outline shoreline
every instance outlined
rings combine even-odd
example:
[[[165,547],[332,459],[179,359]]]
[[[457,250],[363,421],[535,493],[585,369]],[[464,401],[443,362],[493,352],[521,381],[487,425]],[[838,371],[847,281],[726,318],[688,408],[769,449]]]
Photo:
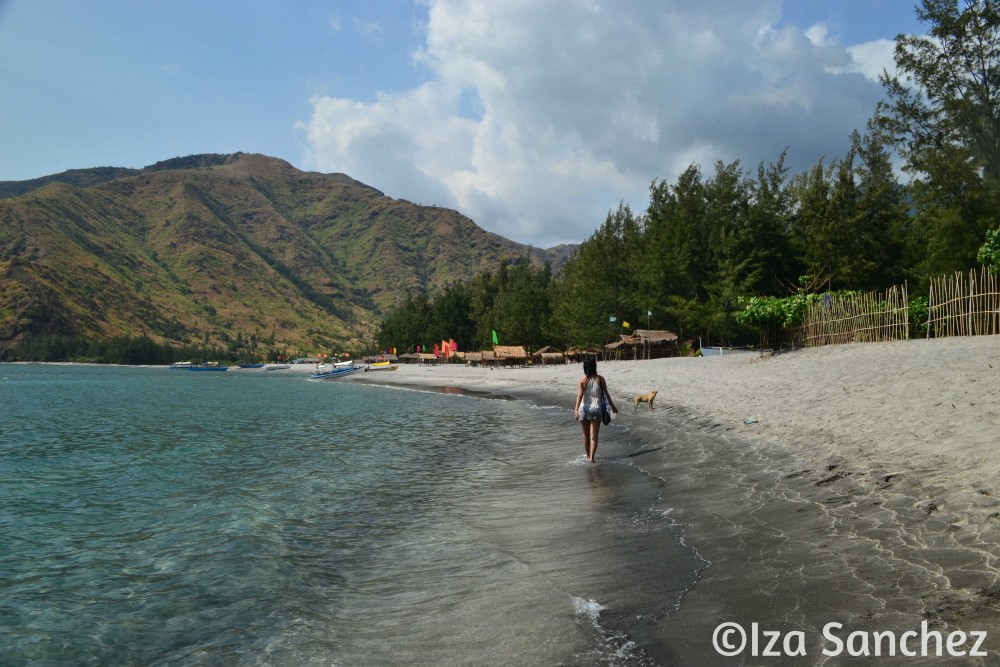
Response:
[[[665,481],[660,505],[684,528],[685,540],[711,563],[677,610],[657,621],[651,637],[671,650],[666,664],[744,664],[751,651],[723,659],[712,647],[712,633],[721,622],[735,622],[749,634],[752,624],[802,640],[806,656],[765,657],[769,664],[834,664],[851,659],[844,648],[833,662],[821,652],[832,645],[822,630],[829,622],[843,624],[838,634],[919,631],[923,621],[940,633],[985,631],[984,658],[950,658],[964,664],[1000,664],[1000,522],[1000,457],[993,455],[1000,426],[1000,336],[858,344],[813,348],[767,357],[752,355],[598,363],[621,412],[613,427],[626,426],[656,450],[630,464]],[[568,420],[581,370],[578,365],[493,370],[460,366],[409,367],[404,365],[390,377],[356,378],[364,383],[458,388],[566,408]],[[631,396],[658,389],[654,410],[645,406],[633,413]],[[568,422],[566,448],[578,447],[576,421]],[[948,653],[926,660],[948,663]]]
[[[920,632],[923,624],[941,634],[985,632],[986,657],[897,657],[899,664],[1000,665],[1000,519],[1000,456],[995,455],[1000,423],[1000,335],[860,344],[807,349],[765,357],[753,355],[598,363],[621,414],[609,428],[625,427],[650,446],[627,464],[663,482],[657,507],[682,528],[684,542],[710,563],[676,609],[657,620],[636,639],[655,647],[658,662],[669,665],[816,664],[881,664],[881,657],[825,657],[827,623],[841,623],[839,635]],[[400,366],[398,371],[336,380],[423,390],[458,391],[482,397],[523,400],[566,410],[565,440],[553,443],[569,452],[579,451],[579,428],[570,413],[581,368],[575,365],[493,370],[460,366]],[[723,622],[802,640],[803,655],[752,656],[750,647],[730,658],[721,657],[712,647],[713,632]],[[657,389],[655,408],[631,409],[631,396]],[[300,365],[281,372],[301,376],[315,367]],[[263,372],[259,369],[230,369],[239,374]]]

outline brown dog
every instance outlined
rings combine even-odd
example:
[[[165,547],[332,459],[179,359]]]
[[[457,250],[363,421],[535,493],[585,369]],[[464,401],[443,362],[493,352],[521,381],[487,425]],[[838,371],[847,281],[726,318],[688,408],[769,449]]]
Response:
[[[653,402],[658,392],[653,390],[652,392],[636,396],[634,399],[634,412],[637,412],[638,406],[642,403],[648,403],[651,410],[653,409]]]

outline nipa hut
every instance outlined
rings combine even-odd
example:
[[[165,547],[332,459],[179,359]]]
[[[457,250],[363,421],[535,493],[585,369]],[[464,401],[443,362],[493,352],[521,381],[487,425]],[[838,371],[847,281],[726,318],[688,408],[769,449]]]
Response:
[[[542,365],[561,364],[565,364],[565,355],[555,347],[551,346],[546,346],[535,352],[532,356],[536,363],[540,363]]]
[[[569,363],[577,363],[588,357],[596,358],[601,354],[601,350],[586,348],[578,348],[574,347],[568,349],[564,352],[564,356]]]
[[[499,346],[494,346],[494,354],[498,365],[513,366],[522,366],[527,364],[529,358],[524,346]]]
[[[480,352],[466,352],[465,361],[467,365],[475,367],[493,364],[495,360],[493,352],[478,351]]]
[[[637,330],[629,336],[623,336],[620,343],[629,349],[629,357],[633,359],[647,359],[671,356],[678,352],[678,335],[672,332],[664,330]]]

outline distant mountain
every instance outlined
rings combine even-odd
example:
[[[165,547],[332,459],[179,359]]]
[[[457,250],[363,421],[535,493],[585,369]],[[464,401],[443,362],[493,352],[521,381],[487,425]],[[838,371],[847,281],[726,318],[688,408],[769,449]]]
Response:
[[[23,181],[12,181],[0,182],[0,198],[9,198],[30,192],[50,183],[63,183],[85,188],[100,184],[114,179],[139,173],[139,171],[134,169],[110,167],[97,167],[99,168],[67,170],[59,174]]]
[[[526,258],[561,268],[573,247],[564,245],[550,251],[529,248],[482,229],[456,211],[396,200],[343,174],[303,173],[280,159],[239,153],[230,155],[199,155],[167,160],[141,170],[106,168],[75,170],[30,181],[0,183],[0,343],[0,350],[31,334],[60,334],[101,338],[148,335],[158,341],[182,344],[222,344],[236,337],[289,344],[304,353],[371,342],[378,316],[413,290],[435,290],[507,259]]]

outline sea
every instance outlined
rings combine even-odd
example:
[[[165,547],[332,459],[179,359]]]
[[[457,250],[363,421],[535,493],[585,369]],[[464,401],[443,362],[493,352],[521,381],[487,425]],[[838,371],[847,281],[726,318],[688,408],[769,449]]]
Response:
[[[581,433],[567,402],[556,405],[441,387],[434,390],[374,385],[349,379],[323,382],[298,373],[233,370],[221,372],[79,365],[5,364],[0,366],[0,652],[1,665],[668,665],[670,652],[650,631],[659,619],[676,611],[706,565],[661,501],[662,480],[643,471],[642,458],[657,448],[614,423],[602,430],[597,465],[584,461]]]

